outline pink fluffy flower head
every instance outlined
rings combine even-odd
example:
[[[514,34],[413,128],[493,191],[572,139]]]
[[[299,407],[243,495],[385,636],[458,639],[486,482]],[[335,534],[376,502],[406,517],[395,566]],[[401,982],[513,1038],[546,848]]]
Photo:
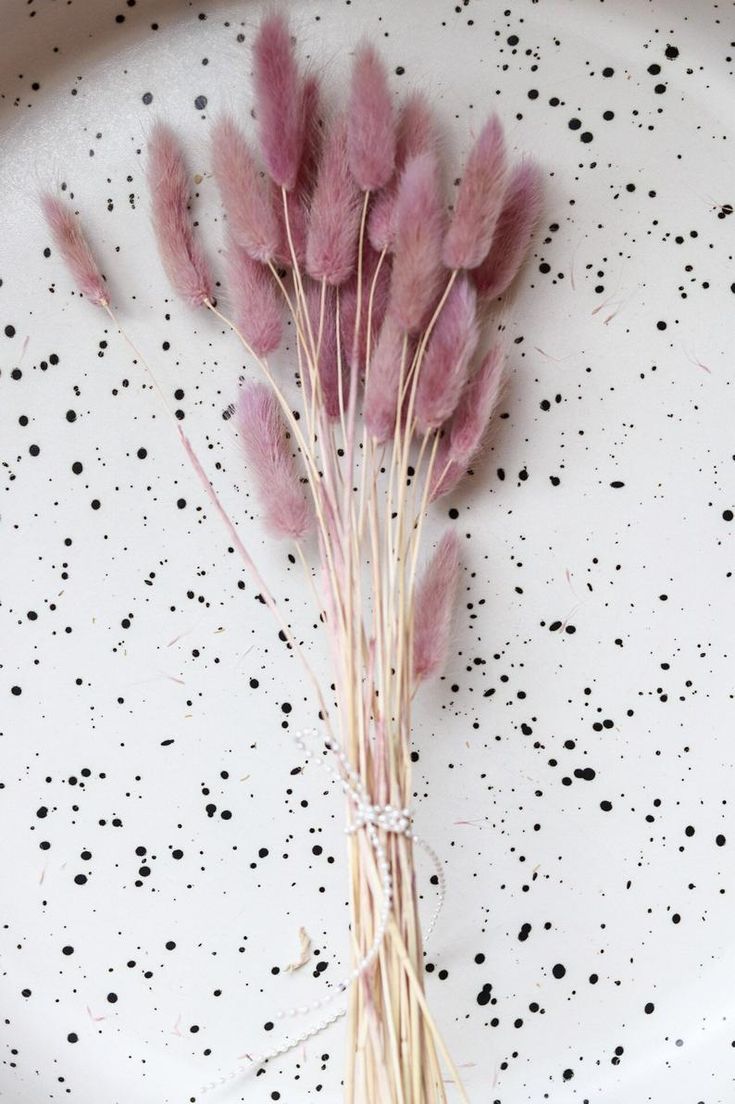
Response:
[[[42,210],[54,242],[70,272],[78,288],[91,302],[103,307],[109,305],[109,298],[104,279],[98,267],[83,231],[80,221],[68,205],[50,194],[45,194],[41,196]]]
[[[436,675],[443,670],[448,656],[452,619],[459,576],[459,547],[456,535],[451,529],[442,538],[433,556],[426,567],[416,589],[414,605],[413,651],[412,655],[414,680],[419,683]]]
[[[376,196],[371,206],[368,221],[368,234],[373,247],[378,251],[393,248],[395,235],[394,218],[395,204],[399,178],[406,161],[420,153],[436,151],[438,144],[438,135],[435,117],[424,95],[416,91],[408,96],[400,108],[397,127],[395,172],[391,180]]]
[[[280,242],[280,227],[274,208],[274,198],[271,183],[263,178],[244,136],[231,117],[224,116],[214,127],[212,142],[214,172],[219,187],[232,235],[239,244],[256,260],[266,262],[272,261],[276,257]]]
[[[296,185],[304,144],[304,125],[302,87],[287,20],[281,14],[271,13],[261,22],[254,46],[254,82],[261,151],[268,173],[277,185],[290,191]]]
[[[331,126],[326,137],[318,172],[316,186],[312,197],[306,247],[306,265],[309,275],[332,285],[342,284],[349,278],[355,268],[360,215],[359,194],[349,168],[347,156],[347,120],[340,116]]]
[[[412,157],[407,163],[400,179],[395,210],[395,250],[392,275],[390,309],[404,330],[414,332],[424,325],[437,297],[442,275],[441,253],[444,217],[437,159],[433,153],[428,152]]]
[[[478,327],[476,317],[476,296],[473,286],[463,273],[456,279],[442,308],[430,337],[419,371],[415,408],[416,426],[421,434],[438,428],[450,417],[458,403],[467,378],[468,367],[478,341]]]
[[[200,306],[212,297],[213,282],[206,258],[194,234],[188,209],[189,193],[189,179],[180,145],[175,134],[168,126],[160,122],[155,125],[149,141],[148,180],[152,206],[152,216],[160,257],[170,282],[178,294],[192,306]]]
[[[461,397],[449,428],[449,452],[452,460],[464,468],[469,464],[480,448],[489,422],[498,400],[502,386],[505,355],[503,345],[498,343],[489,350],[471,377]]]
[[[300,481],[277,397],[268,386],[253,382],[242,389],[238,404],[238,425],[246,458],[256,485],[256,490],[267,527],[275,536],[301,540],[309,533],[313,523],[313,515],[303,487]]]
[[[276,349],[280,343],[283,329],[283,322],[281,304],[275,282],[269,269],[255,259],[235,240],[231,238],[226,252],[228,297],[232,305],[234,322],[257,356],[264,357]]]
[[[350,169],[362,191],[375,191],[387,184],[393,172],[395,156],[395,124],[393,106],[384,65],[376,50],[366,42],[357,49],[353,63],[348,114],[349,124],[348,144]]]
[[[449,269],[472,269],[479,265],[489,251],[504,198],[507,165],[503,130],[498,116],[491,116],[482,129],[468,156],[456,197],[454,213],[444,242],[443,255],[444,262]]]
[[[490,249],[482,263],[471,272],[479,293],[485,298],[494,298],[503,294],[513,281],[525,258],[541,212],[543,194],[541,171],[536,163],[529,159],[523,161],[512,170]]]
[[[364,420],[369,433],[380,444],[392,438],[395,432],[401,380],[401,364],[406,336],[390,313],[385,318],[370,364],[366,382],[364,406]],[[405,364],[410,364],[412,344],[408,341]]]

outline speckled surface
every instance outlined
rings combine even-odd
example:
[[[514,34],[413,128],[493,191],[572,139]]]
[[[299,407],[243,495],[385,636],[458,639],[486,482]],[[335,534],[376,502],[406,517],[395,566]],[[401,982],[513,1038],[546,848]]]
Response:
[[[734,1097],[732,533],[735,502],[732,373],[734,324],[733,4],[704,2],[384,3],[293,3],[298,38],[337,84],[363,31],[383,46],[398,90],[429,83],[456,152],[489,107],[502,112],[514,150],[536,152],[548,176],[545,218],[510,318],[512,379],[486,464],[437,516],[464,537],[464,589],[449,673],[420,699],[416,737],[417,826],[447,861],[451,894],[428,951],[430,997],[474,1103],[730,1104]],[[102,314],[73,294],[29,193],[53,180],[65,181],[93,236],[124,322],[149,357],[303,639],[317,657],[323,644],[287,551],[263,539],[223,414],[243,366],[236,348],[212,323],[171,302],[151,244],[140,155],[154,113],[182,126],[201,185],[197,211],[213,246],[221,237],[206,144],[213,115],[224,106],[247,112],[248,55],[258,4],[5,1],[0,56],[3,228],[0,256],[1,635],[0,682],[0,1095],[11,1104],[183,1104],[245,1052],[274,1044],[264,1027],[278,1008],[318,997],[346,960],[346,912],[341,803],[312,771],[302,775],[288,729],[315,720],[305,683],[175,448],[175,441],[129,354]],[[338,1026],[296,1055],[208,1100],[293,1103],[339,1100],[343,1034]],[[310,965],[291,976],[301,925],[314,939]]]

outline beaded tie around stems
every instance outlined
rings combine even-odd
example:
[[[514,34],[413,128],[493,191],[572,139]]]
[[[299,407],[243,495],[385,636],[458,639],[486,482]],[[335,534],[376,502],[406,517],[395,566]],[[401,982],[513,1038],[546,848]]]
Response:
[[[339,997],[368,970],[378,956],[385,937],[393,902],[393,887],[387,855],[378,830],[405,836],[428,854],[434,866],[438,885],[438,901],[425,933],[427,939],[433,930],[445,899],[446,883],[442,865],[436,853],[423,839],[413,832],[411,809],[372,803],[362,780],[350,763],[344,751],[329,739],[323,743],[328,755],[318,757],[317,762],[338,783],[353,806],[353,819],[344,830],[349,836],[364,829],[376,858],[381,884],[382,898],[378,927],[370,948],[349,974],[344,978],[324,997],[309,1004],[280,1011],[276,1015],[276,1019],[300,1016],[320,1010]],[[261,1055],[255,1056],[245,1055],[253,1066],[277,1058],[322,1032],[347,1013],[343,1007],[296,1037]],[[308,743],[319,734],[311,729],[295,733],[294,738],[306,761],[314,759],[316,754]],[[202,1087],[201,1094],[225,1085],[247,1071],[249,1067],[241,1066],[230,1073]]]

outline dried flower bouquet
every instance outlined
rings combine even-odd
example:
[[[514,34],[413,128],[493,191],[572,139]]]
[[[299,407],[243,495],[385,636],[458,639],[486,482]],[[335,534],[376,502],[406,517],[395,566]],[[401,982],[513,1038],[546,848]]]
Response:
[[[162,123],[151,134],[148,167],[153,222],[161,259],[174,290],[193,307],[208,309],[241,341],[256,379],[243,384],[236,406],[236,425],[263,519],[271,535],[293,541],[328,634],[334,665],[337,704],[332,707],[180,426],[174,423],[186,456],[314,685],[323,735],[316,757],[328,765],[346,793],[351,895],[352,971],[322,999],[292,1013],[312,1014],[305,1029],[257,1060],[271,1059],[334,1021],[350,1003],[344,1099],[350,1104],[441,1104],[447,1080],[467,1099],[428,1007],[423,981],[423,940],[417,899],[411,777],[412,706],[417,689],[445,663],[460,566],[455,532],[448,531],[419,571],[428,504],[456,488],[482,445],[503,379],[504,351],[492,318],[492,302],[510,286],[524,258],[541,208],[540,171],[529,159],[509,167],[501,124],[494,115],[485,123],[470,150],[450,209],[442,187],[438,126],[423,94],[409,95],[396,112],[383,65],[371,45],[363,44],[355,53],[347,106],[340,114],[324,110],[318,78],[300,72],[286,20],[274,13],[263,20],[254,45],[255,112],[263,171],[237,121],[221,117],[212,130],[212,165],[227,216],[225,307],[189,215],[190,181],[178,138]],[[48,195],[42,203],[55,242],[83,293],[116,320],[103,277],[71,209]],[[292,378],[282,378],[269,362],[289,324],[297,352]],[[137,358],[157,388],[153,372],[136,351]]]

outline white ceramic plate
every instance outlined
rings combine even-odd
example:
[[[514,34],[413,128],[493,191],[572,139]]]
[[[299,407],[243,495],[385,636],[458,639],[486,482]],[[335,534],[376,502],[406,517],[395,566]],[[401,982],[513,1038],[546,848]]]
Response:
[[[450,898],[428,951],[430,998],[475,1103],[727,1104],[734,1087],[732,829],[733,233],[733,6],[678,2],[411,3],[293,3],[298,40],[336,87],[345,75],[352,45],[366,32],[384,48],[397,91],[428,84],[458,153],[489,108],[501,111],[513,150],[536,153],[549,177],[544,224],[512,308],[512,383],[487,465],[436,520],[466,535],[463,604],[448,676],[421,699],[417,730],[417,824],[447,862]],[[37,214],[37,188],[63,180],[95,240],[124,322],[159,371],[221,490],[315,656],[322,648],[299,576],[282,549],[263,541],[222,411],[243,368],[236,348],[209,322],[171,301],[150,239],[141,151],[155,114],[179,125],[202,179],[199,212],[213,252],[221,240],[206,144],[212,117],[225,106],[248,114],[249,48],[260,4],[5,0],[0,51],[3,228],[0,243],[0,433],[2,468],[2,655],[0,659],[0,1092],[12,1104],[179,1104],[274,1038],[262,1029],[278,1008],[313,999],[339,974],[347,949],[341,802],[306,772],[285,728],[313,722],[306,686],[232,556],[130,355],[101,314],[74,294]],[[297,1103],[339,1099],[343,1036],[337,1027],[259,1078],[234,1082],[215,1099]],[[295,976],[282,971],[297,955],[300,925],[320,954]]]

